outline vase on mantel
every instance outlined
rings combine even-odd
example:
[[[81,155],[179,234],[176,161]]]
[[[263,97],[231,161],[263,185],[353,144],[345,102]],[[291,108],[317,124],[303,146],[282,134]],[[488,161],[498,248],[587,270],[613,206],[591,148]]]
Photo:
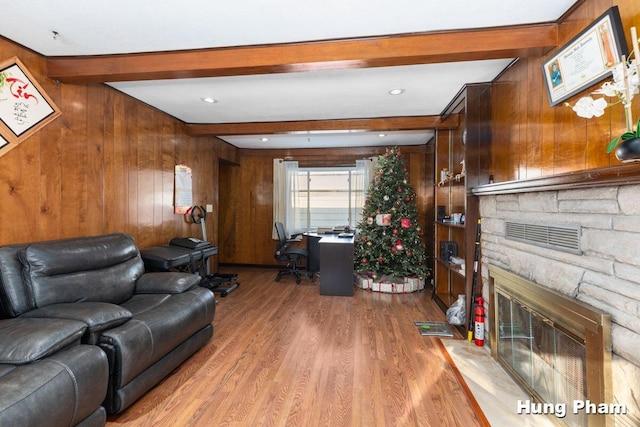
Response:
[[[629,139],[621,141],[617,147],[615,153],[617,159],[622,162],[625,163],[640,161],[640,136],[635,138]]]

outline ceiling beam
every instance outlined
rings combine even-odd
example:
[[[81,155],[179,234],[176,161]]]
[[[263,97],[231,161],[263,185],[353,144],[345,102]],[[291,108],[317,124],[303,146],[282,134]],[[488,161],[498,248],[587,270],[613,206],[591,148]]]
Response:
[[[66,83],[90,83],[245,75],[336,69],[376,67],[537,56],[542,55],[557,45],[557,23],[544,24],[389,36],[312,42],[181,51],[97,56],[69,57],[49,57],[47,61],[48,77]]]
[[[254,135],[314,131],[342,131],[346,130],[377,131],[420,130],[443,128],[456,128],[459,123],[458,115],[450,115],[444,123],[439,116],[418,116],[363,119],[350,119],[271,122],[237,123],[205,124],[186,124],[187,132],[191,136],[208,135],[230,136],[235,135]]]

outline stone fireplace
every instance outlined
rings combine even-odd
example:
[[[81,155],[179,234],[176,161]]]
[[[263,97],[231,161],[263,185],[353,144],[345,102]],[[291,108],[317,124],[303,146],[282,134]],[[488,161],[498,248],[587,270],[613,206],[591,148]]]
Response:
[[[490,300],[491,269],[498,269],[517,276],[578,303],[593,307],[597,311],[610,316],[611,324],[610,398],[611,402],[597,402],[625,407],[625,413],[610,415],[606,425],[627,426],[640,426],[640,185],[634,184],[601,185],[592,183],[588,184],[552,186],[537,189],[520,187],[506,191],[477,191],[480,201],[480,213],[482,220],[482,238],[481,242],[483,291],[486,302]],[[577,229],[578,248],[567,251],[554,244],[542,245],[508,237],[507,225],[514,222],[537,225],[550,224],[554,227]],[[489,338],[485,342],[494,345],[500,331],[495,332],[495,319],[490,319],[487,326]],[[521,315],[538,314],[524,303],[510,308]],[[580,338],[569,332],[569,342],[581,342]],[[532,316],[532,321],[546,323],[544,317]],[[488,314],[493,307],[487,307]]]

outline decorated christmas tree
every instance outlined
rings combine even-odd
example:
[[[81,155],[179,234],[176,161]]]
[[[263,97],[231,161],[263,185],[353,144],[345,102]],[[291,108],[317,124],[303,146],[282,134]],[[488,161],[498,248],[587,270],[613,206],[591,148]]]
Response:
[[[424,244],[421,238],[425,233],[419,223],[414,190],[409,183],[407,170],[398,146],[386,150],[385,154],[378,158],[375,175],[369,186],[367,198],[362,213],[362,219],[358,226],[359,232],[355,245],[354,263],[356,271],[368,275],[375,280],[384,275],[392,276],[398,278],[416,276],[423,278],[429,276],[430,272],[426,264],[426,257]]]

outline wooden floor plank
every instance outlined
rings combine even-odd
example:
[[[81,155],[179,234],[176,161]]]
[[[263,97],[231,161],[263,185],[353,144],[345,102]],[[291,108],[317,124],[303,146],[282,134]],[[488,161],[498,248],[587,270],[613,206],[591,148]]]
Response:
[[[320,296],[317,281],[304,280],[300,285],[286,278],[276,284],[274,270],[238,267],[230,270],[237,273],[241,286],[227,297],[218,299],[213,339],[162,382],[123,413],[108,418],[107,426],[365,426],[484,426],[486,422],[472,398],[461,384],[437,337],[421,337],[412,323],[416,320],[444,321],[444,317],[427,292],[402,295],[387,295],[356,289],[353,297]]]

